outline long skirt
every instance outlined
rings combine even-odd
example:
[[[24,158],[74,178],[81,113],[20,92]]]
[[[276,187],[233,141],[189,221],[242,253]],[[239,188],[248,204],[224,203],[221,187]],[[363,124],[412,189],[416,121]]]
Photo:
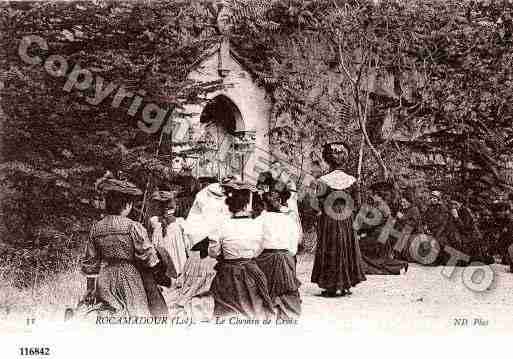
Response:
[[[216,273],[214,269],[216,262],[214,259],[210,258],[201,259],[198,252],[191,252],[189,257],[186,262],[184,267],[183,274],[177,282],[179,289],[179,297],[178,304],[182,306],[192,298],[195,297],[205,296],[210,293],[211,285]]]
[[[191,252],[184,267],[183,274],[175,281],[175,285],[168,290],[166,288],[163,293],[167,302],[171,304],[170,311],[174,314],[182,313],[186,316],[192,318],[196,321],[209,320],[213,319],[214,314],[213,310],[214,306],[214,301],[210,291],[211,284],[216,274],[214,267],[216,263],[215,259],[209,257],[201,260],[198,252]]]
[[[182,274],[187,260],[187,254],[189,250],[188,246],[188,242],[185,237],[179,223],[175,222],[168,225],[166,229],[166,235],[159,240],[159,243],[155,243],[155,245],[165,249],[169,261],[168,266],[167,275],[172,278],[176,278]]]
[[[358,242],[355,237],[352,225],[352,216],[344,220],[340,220],[331,217],[323,212],[318,222],[317,245],[311,279],[313,283],[317,283],[320,288],[333,290],[338,289],[348,289],[366,280],[362,264],[362,259]]]
[[[216,274],[211,288],[214,298],[214,314],[217,316],[241,316],[252,319],[260,319],[271,318],[275,316],[272,300],[269,295],[269,289],[265,275],[260,269],[254,259],[235,259],[233,260],[221,260],[216,266]]]
[[[278,319],[289,319],[298,318],[301,313],[301,301],[299,293],[300,282],[296,276],[296,265],[294,257],[291,253],[286,250],[275,250],[265,249],[260,256],[256,258],[256,262],[266,277],[269,289],[269,294],[276,310]]]
[[[149,269],[145,268],[143,269],[139,269],[140,271],[148,302],[149,309],[152,316],[167,316],[169,313],[167,305],[163,296],[161,290],[157,284],[152,272]]]
[[[407,261],[394,258],[391,242],[384,243],[378,242],[379,232],[368,237],[364,238],[359,241],[362,255],[363,266],[365,274],[370,275],[399,275],[402,269],[406,269],[408,265]]]
[[[98,299],[106,304],[114,310],[117,315],[144,316],[148,316],[151,314],[147,295],[142,277],[140,272],[135,265],[129,262],[121,262],[117,263],[109,264],[101,269],[98,280],[97,291],[97,295]]]
[[[397,275],[401,274],[401,270],[408,268],[408,263],[404,261],[397,259],[384,257],[380,258],[373,258],[362,255],[364,271],[366,275]]]
[[[168,226],[167,236],[170,242],[168,251],[172,259],[176,272],[178,276],[182,274],[184,269],[187,258],[187,254],[189,250],[189,246],[187,241],[179,224],[175,224]]]

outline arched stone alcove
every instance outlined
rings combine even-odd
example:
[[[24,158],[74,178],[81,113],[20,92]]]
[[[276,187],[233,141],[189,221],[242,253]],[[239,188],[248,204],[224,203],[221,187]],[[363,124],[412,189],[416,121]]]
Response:
[[[211,99],[204,107],[200,116],[200,121],[202,135],[198,144],[205,148],[199,159],[194,172],[195,177],[214,177],[218,179],[231,174],[238,174],[242,173],[244,159],[239,156],[235,151],[234,144],[235,136],[245,128],[241,112],[235,104],[225,95],[221,94]]]
[[[184,112],[191,114],[188,118],[192,132],[193,141],[199,141],[201,146],[204,139],[208,138],[215,143],[218,149],[218,154],[211,153],[204,158],[200,158],[193,171],[193,175],[197,177],[215,177],[220,178],[227,174],[242,174],[245,180],[255,183],[259,172],[268,168],[270,158],[268,133],[271,110],[271,102],[265,90],[256,84],[253,75],[239,55],[229,47],[229,43],[225,41],[203,54],[190,69],[188,79],[197,82],[207,82],[220,81],[224,84],[223,89],[206,94],[206,99],[204,103],[184,106]],[[249,134],[253,142],[251,152],[243,155],[243,159],[236,159],[233,147],[235,137],[240,138],[240,134]],[[204,167],[210,165],[210,170]]]

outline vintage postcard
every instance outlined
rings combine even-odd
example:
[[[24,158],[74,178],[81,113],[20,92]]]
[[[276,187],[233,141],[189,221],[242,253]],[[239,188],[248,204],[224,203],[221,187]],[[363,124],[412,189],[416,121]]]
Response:
[[[118,1],[0,1],[0,117],[1,121],[0,334],[7,341],[0,349],[1,358],[95,356],[114,355],[112,351],[159,355],[159,341],[172,336],[177,341],[192,333],[205,348],[212,338],[265,335],[271,340],[292,334],[302,337],[312,333],[335,342],[354,335],[455,335],[494,336],[513,331],[513,152],[513,1],[397,0],[194,0]],[[93,348],[76,349],[83,338],[95,338]],[[148,335],[147,352],[135,344]],[[406,352],[405,342],[396,344]]]

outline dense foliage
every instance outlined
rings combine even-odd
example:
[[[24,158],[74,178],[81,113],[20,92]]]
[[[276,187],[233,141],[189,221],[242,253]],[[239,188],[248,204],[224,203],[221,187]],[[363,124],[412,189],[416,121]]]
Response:
[[[60,238],[86,231],[91,220],[99,216],[93,202],[95,198],[94,181],[108,170],[117,173],[122,169],[135,183],[144,188],[149,172],[156,171],[162,177],[168,175],[162,164],[152,158],[159,136],[158,131],[141,131],[137,123],[141,118],[141,109],[133,117],[127,113],[132,101],[125,100],[118,107],[112,105],[118,88],[143,95],[144,103],[153,103],[166,110],[196,101],[220,85],[190,83],[185,80],[187,69],[203,51],[219,39],[215,20],[208,7],[188,1],[137,3],[100,2],[9,2],[1,5],[0,46],[2,53],[0,60],[2,87],[1,94],[3,150],[1,191],[2,198],[1,256],[9,264],[9,259],[27,258],[25,267],[33,267],[33,262],[49,263],[53,262],[40,249],[52,245]],[[22,38],[27,35],[40,36],[48,43],[48,52],[38,51],[43,58],[54,54],[63,56],[69,63],[69,73],[75,64],[92,72],[96,82],[86,91],[64,89],[67,78],[51,76],[42,65],[30,65],[23,61],[18,52]],[[87,99],[93,96],[94,86],[98,86],[98,76],[102,77],[104,89],[110,82],[117,87],[103,102],[93,105]],[[134,155],[127,157],[127,149],[139,148]],[[81,242],[75,240],[66,242],[71,249]],[[28,254],[20,256],[17,248],[23,247]],[[50,255],[59,256],[56,251],[48,251]],[[29,51],[37,51],[36,45]]]
[[[485,205],[509,188],[502,169],[504,162],[511,159],[513,138],[511,99],[512,14],[513,4],[507,1],[391,1],[372,2],[330,1],[274,1],[260,11],[238,10],[239,20],[235,38],[244,39],[247,32],[253,34],[254,41],[241,41],[240,46],[255,65],[261,80],[274,94],[276,115],[287,114],[285,123],[273,129],[279,133],[282,147],[291,153],[297,153],[305,134],[314,144],[334,135],[345,138],[353,144],[353,153],[357,154],[359,139],[366,131],[368,136],[364,152],[375,156],[364,156],[363,176],[372,181],[385,170],[403,185],[443,186],[447,192],[454,192],[457,199],[477,207]],[[412,151],[426,156],[441,156],[441,160],[415,167],[410,162]],[[496,191],[483,193],[483,185]],[[291,138],[283,142],[283,133]],[[384,124],[388,133],[381,133]]]
[[[0,5],[0,79],[2,134],[1,208],[0,257],[22,261],[25,268],[42,267],[49,272],[61,265],[62,259],[79,246],[90,221],[98,217],[94,181],[107,170],[123,173],[144,189],[150,176],[165,182],[172,177],[167,158],[154,158],[161,132],[140,130],[141,110],[129,116],[130,100],[113,107],[116,90],[122,87],[167,110],[201,100],[207,92],[220,88],[218,83],[193,83],[186,81],[187,70],[207,48],[221,40],[224,32],[255,76],[255,80],[269,91],[273,104],[271,139],[276,150],[288,157],[297,168],[305,170],[309,161],[319,157],[319,145],[331,139],[345,139],[352,147],[350,170],[359,174],[362,186],[384,176],[396,179],[401,187],[414,185],[424,189],[441,186],[458,199],[480,210],[505,191],[503,161],[510,156],[513,141],[512,118],[512,5],[510,1],[459,1],[427,0],[419,1],[233,0],[224,2],[229,10],[228,31],[221,31],[217,19],[221,9],[217,1],[182,0],[142,2],[10,2]],[[93,89],[65,91],[66,78],[51,76],[41,65],[28,65],[18,54],[21,39],[28,34],[46,39],[49,49],[38,53],[44,58],[54,53],[65,57],[71,68],[76,64],[91,71],[95,79],[101,76],[104,88],[112,82],[117,89],[98,104],[89,103]],[[438,153],[443,159],[434,163],[412,164],[413,152],[425,158]],[[51,248],[65,248],[61,253]]]

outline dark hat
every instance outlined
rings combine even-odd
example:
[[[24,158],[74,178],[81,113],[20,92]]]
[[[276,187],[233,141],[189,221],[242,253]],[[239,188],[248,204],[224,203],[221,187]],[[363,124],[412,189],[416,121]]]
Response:
[[[175,196],[173,192],[167,191],[156,191],[152,194],[151,199],[152,200],[153,200],[161,202],[166,202],[171,201],[175,199]]]
[[[119,180],[112,178],[102,178],[96,185],[96,187],[99,191],[104,193],[111,192],[116,192],[134,196],[140,196],[144,193],[132,183],[125,180]]]
[[[202,176],[204,177],[199,177],[198,180],[201,184],[206,185],[219,182],[218,181],[217,178],[213,177],[208,177]]]
[[[256,192],[257,188],[253,185],[249,183],[243,181],[237,180],[233,180],[223,185],[223,187],[227,188],[229,190],[236,190],[234,191],[241,190],[248,190],[252,192]]]
[[[220,185],[224,187],[229,185],[231,182],[235,181],[239,181],[241,180],[237,177],[232,175],[228,175],[221,179],[220,184]]]

